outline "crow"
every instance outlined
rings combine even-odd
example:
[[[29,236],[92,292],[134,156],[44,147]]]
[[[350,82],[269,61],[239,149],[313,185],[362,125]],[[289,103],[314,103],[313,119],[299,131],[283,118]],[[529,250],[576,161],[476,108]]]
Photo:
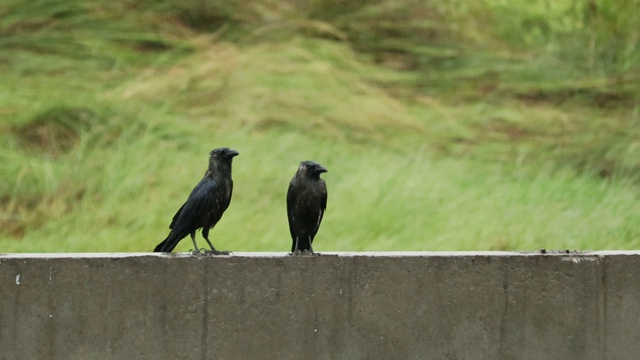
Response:
[[[291,254],[296,255],[306,252],[310,252],[313,256],[312,242],[318,230],[326,208],[327,198],[327,190],[325,181],[319,177],[321,173],[327,172],[327,169],[315,162],[311,161],[302,161],[296,173],[290,182],[287,194],[287,209],[289,226],[292,239],[292,247]]]
[[[216,149],[210,152],[209,165],[204,177],[194,188],[186,201],[174,216],[169,227],[171,230],[167,238],[155,247],[154,252],[171,252],[184,237],[190,235],[194,245],[193,253],[197,254],[200,252],[195,239],[196,231],[202,227],[202,235],[210,247],[211,251],[204,251],[214,254],[228,254],[228,251],[218,251],[208,238],[209,230],[216,225],[229,205],[232,195],[233,183],[231,175],[232,158],[240,154],[236,151],[225,147]]]

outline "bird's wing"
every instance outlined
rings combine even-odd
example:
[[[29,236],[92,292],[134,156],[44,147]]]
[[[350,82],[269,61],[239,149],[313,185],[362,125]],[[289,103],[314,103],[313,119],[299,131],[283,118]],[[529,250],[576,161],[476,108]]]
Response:
[[[287,193],[287,212],[288,220],[290,231],[292,238],[295,238],[300,231],[299,227],[300,225],[300,219],[295,219],[297,203],[299,195],[299,191],[297,191],[296,185],[294,180],[292,180],[289,185]]]
[[[205,178],[193,189],[185,203],[174,217],[172,224],[172,230],[182,236],[181,238],[203,226],[200,222],[200,218],[207,212],[211,205],[211,198],[208,194],[216,187],[216,183],[213,179]]]
[[[287,213],[290,217],[293,209],[297,194],[294,190],[293,180],[289,185],[287,193]]]
[[[321,202],[321,207],[323,214],[325,210],[327,202],[328,195],[325,181],[323,180],[321,180],[321,195],[322,193]]]
[[[188,199],[186,204],[185,210],[189,209],[195,216],[202,215],[208,212],[208,211],[213,205],[215,198],[213,195],[217,187],[217,181],[211,178],[204,178],[193,190]]]
[[[328,195],[327,193],[326,184],[324,180],[320,180],[320,185],[321,183],[320,189],[321,199],[320,197],[321,202],[317,222],[312,232],[315,236],[319,228],[323,218],[324,213],[326,209],[327,199]]]
[[[181,207],[176,213],[173,218],[171,223],[169,227],[169,229],[173,229],[174,226],[182,211],[186,204],[186,203],[181,206]]]

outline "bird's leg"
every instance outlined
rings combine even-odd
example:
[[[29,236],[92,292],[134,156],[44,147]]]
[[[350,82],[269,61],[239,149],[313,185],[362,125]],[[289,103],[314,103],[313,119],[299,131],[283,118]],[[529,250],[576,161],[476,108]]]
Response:
[[[294,256],[299,254],[298,245],[298,237],[296,237],[295,240],[295,244],[293,252],[292,251],[291,255]]]
[[[302,254],[306,256],[318,256],[321,254],[319,253],[314,252],[312,246],[311,247],[311,242],[309,242],[310,246],[309,245],[309,250],[306,250],[302,251]]]
[[[190,233],[190,235],[192,239],[194,246],[194,250],[191,251],[192,256],[193,255],[197,255],[200,254],[200,250],[198,248],[195,238],[195,231],[194,231]]]
[[[204,238],[207,242],[211,249],[210,251],[206,250],[205,249],[205,254],[222,255],[229,255],[230,251],[220,251],[216,250],[214,246],[208,238],[209,228],[203,228],[202,234]]]
[[[309,250],[311,255],[314,256],[318,256],[321,254],[319,253],[315,253],[313,250],[311,240],[310,238],[310,250]]]

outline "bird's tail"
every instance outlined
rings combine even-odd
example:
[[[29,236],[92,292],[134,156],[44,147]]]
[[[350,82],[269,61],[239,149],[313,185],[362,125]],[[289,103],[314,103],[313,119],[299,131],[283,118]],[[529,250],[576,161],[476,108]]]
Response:
[[[166,239],[161,242],[155,247],[154,252],[172,252],[177,245],[178,241],[175,241],[172,231]]]
[[[164,252],[163,249],[163,248],[166,243],[166,239],[161,242],[154,248],[154,252]]]

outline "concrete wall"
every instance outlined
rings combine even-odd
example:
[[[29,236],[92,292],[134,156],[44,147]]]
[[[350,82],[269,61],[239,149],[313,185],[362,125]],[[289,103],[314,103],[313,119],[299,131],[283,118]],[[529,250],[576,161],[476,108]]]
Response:
[[[319,257],[287,257],[282,254],[237,254],[226,257],[202,257],[186,255],[127,254],[102,254],[0,255],[0,359],[400,359],[640,359],[640,252],[607,252],[579,254],[529,254],[488,252],[484,253],[424,253],[324,254]]]

